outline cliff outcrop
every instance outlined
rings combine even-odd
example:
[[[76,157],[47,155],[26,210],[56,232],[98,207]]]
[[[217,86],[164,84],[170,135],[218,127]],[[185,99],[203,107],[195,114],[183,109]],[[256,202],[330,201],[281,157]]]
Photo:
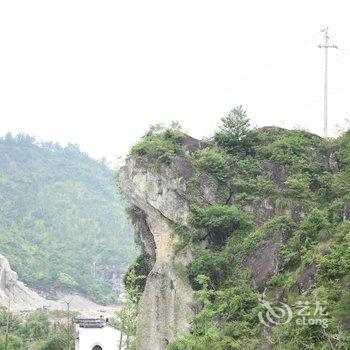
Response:
[[[17,273],[12,270],[9,263],[6,258],[2,255],[0,255],[0,306],[7,308],[10,305],[11,310],[15,311],[34,310],[38,308],[42,308],[47,302],[45,299],[32,290],[27,287],[23,282],[19,281]]]
[[[170,166],[164,167],[160,172],[150,171],[151,162],[140,162],[133,159],[128,160],[125,166],[120,171],[120,185],[128,200],[132,205],[133,217],[140,235],[142,250],[152,258],[153,267],[147,278],[146,285],[140,301],[140,312],[138,326],[138,349],[162,350],[170,342],[189,330],[189,318],[193,312],[194,300],[193,290],[189,284],[178,275],[176,267],[179,264],[187,265],[192,259],[191,248],[186,249],[177,255],[174,251],[174,245],[178,239],[174,233],[173,225],[188,226],[189,208],[187,182],[191,174],[191,165],[183,162],[181,158],[176,158]]]
[[[124,167],[120,169],[120,186],[131,206],[132,215],[139,237],[142,253],[148,255],[152,263],[140,301],[136,349],[141,350],[164,350],[169,343],[169,349],[229,349],[242,348],[248,343],[251,349],[274,348],[274,338],[262,341],[265,330],[259,323],[257,312],[261,298],[267,298],[274,302],[297,302],[299,297],[313,302],[316,295],[330,288],[325,300],[332,294],[328,280],[343,277],[348,266],[345,258],[341,259],[342,276],[332,270],[339,254],[344,254],[349,206],[349,192],[339,190],[348,179],[346,164],[343,159],[344,148],[341,143],[329,144],[320,137],[303,131],[274,128],[265,128],[249,131],[235,139],[230,126],[223,128],[210,140],[198,141],[175,129],[149,132],[132,150]],[[299,335],[286,327],[278,331],[286,333],[285,348],[296,346]]]

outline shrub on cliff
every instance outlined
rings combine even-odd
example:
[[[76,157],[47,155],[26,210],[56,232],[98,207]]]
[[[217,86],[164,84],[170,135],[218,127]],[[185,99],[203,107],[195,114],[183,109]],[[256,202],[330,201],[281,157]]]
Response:
[[[288,130],[282,129],[278,133],[278,129],[270,132],[264,145],[259,148],[259,152],[261,156],[268,159],[274,163],[282,166],[289,167],[294,171],[307,171],[311,173],[319,172],[322,167],[322,157],[319,156],[323,151],[323,145],[322,140],[316,136],[311,135],[301,130]]]
[[[193,225],[198,228],[206,231],[210,241],[216,245],[220,245],[224,243],[227,237],[236,230],[243,230],[251,226],[251,219],[249,215],[239,210],[238,208],[225,205],[215,205],[204,208],[193,208],[190,220]]]
[[[201,288],[201,284],[197,283],[197,276],[204,275],[208,277],[208,282],[211,288],[215,289],[223,283],[230,269],[229,261],[227,255],[220,252],[214,252],[210,249],[206,249],[199,252],[195,260],[189,265],[188,270],[188,276],[193,288],[197,290]]]
[[[349,170],[350,166],[350,130],[349,130],[343,134],[340,139],[339,153],[339,157],[340,165],[342,169],[348,168]]]
[[[139,297],[143,291],[144,291],[147,277],[152,268],[151,258],[148,254],[142,253],[144,254],[139,255],[137,259],[134,262],[129,268],[125,275],[123,280],[126,290],[129,294],[136,293]]]
[[[350,276],[350,224],[347,222],[342,225],[340,231],[339,244],[335,246],[331,253],[322,259],[320,272],[322,277],[327,280],[338,279],[346,276]]]
[[[294,174],[296,175],[292,175],[286,180],[284,194],[291,199],[301,200],[306,199],[310,196],[310,192],[309,188],[310,184],[310,180],[308,176],[303,174]]]
[[[283,260],[283,264],[290,267],[294,266],[302,261],[302,257],[306,255],[314,246],[316,244],[328,238],[331,233],[331,225],[327,216],[327,212],[315,208],[310,211],[310,213],[303,216],[299,227],[288,241],[283,247],[281,253]]]
[[[152,159],[152,158],[161,163],[169,163],[173,158],[176,154],[180,154],[182,150],[181,144],[184,135],[181,129],[177,123],[172,123],[170,127],[166,128],[160,125],[156,125],[151,127],[149,131],[143,136],[140,142],[133,146],[131,150],[130,155],[135,157]]]
[[[245,110],[243,110],[242,106],[237,106],[230,111],[227,116],[223,117],[221,120],[222,123],[219,129],[214,135],[214,140],[216,144],[229,152],[233,154],[246,154],[246,155],[255,153],[254,147],[259,139],[259,134],[251,128],[250,119],[248,118]]]
[[[200,171],[205,172],[211,175],[218,180],[223,182],[227,180],[230,168],[228,156],[223,152],[217,149],[206,148],[198,151],[195,156],[196,158],[196,165]]]

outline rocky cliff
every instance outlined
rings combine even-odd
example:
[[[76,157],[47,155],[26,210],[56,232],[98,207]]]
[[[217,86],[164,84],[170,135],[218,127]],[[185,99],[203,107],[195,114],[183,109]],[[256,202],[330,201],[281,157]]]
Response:
[[[46,307],[53,310],[66,310],[66,301],[71,300],[70,309],[85,317],[98,317],[101,315],[108,317],[114,317],[117,308],[113,307],[103,306],[95,303],[78,294],[61,294],[58,300],[52,300],[46,299],[28,287],[21,281],[20,281],[16,272],[12,270],[8,261],[4,256],[0,254],[0,307],[9,308],[12,312],[25,314],[32,311]]]
[[[276,342],[285,342],[277,349],[298,348],[299,335],[293,333],[294,329],[284,328],[279,332],[286,332],[284,340],[274,340],[271,331],[261,327],[258,319],[259,299],[266,296],[273,301],[295,302],[302,297],[313,301],[316,295],[331,298],[333,292],[329,280],[336,276],[340,285],[348,265],[342,257],[341,275],[332,270],[338,254],[349,255],[350,249],[344,254],[344,224],[349,218],[349,193],[340,189],[348,180],[346,164],[342,159],[342,149],[349,149],[349,144],[328,144],[318,136],[301,131],[291,131],[275,128],[264,128],[249,132],[238,141],[227,130],[216,134],[213,140],[200,142],[176,130],[169,130],[148,134],[135,146],[120,173],[120,185],[131,205],[132,217],[140,235],[141,251],[150,257],[153,266],[147,277],[145,288],[141,296],[136,350],[164,350],[170,342],[169,349],[240,349],[249,344],[250,349],[275,348]],[[320,329],[318,342],[327,342],[327,335]],[[264,335],[269,334],[269,339],[262,341]],[[314,347],[314,338],[309,343]],[[316,273],[321,276],[317,282]]]
[[[191,174],[191,166],[178,156],[170,166],[165,166],[160,172],[150,171],[151,162],[140,162],[130,158],[120,172],[120,184],[127,198],[132,205],[132,210],[135,223],[139,231],[143,251],[152,257],[153,267],[147,278],[145,289],[140,301],[140,312],[138,326],[138,342],[137,349],[143,349],[162,350],[170,342],[189,330],[189,318],[193,312],[194,304],[193,292],[188,282],[180,277],[176,267],[180,264],[185,266],[193,259],[190,247],[178,254],[174,254],[174,245],[178,239],[174,233],[172,225],[176,224],[187,227],[189,211],[187,182]]]
[[[12,270],[6,258],[2,255],[0,255],[0,306],[6,307],[10,306],[11,310],[15,311],[34,310],[38,308],[42,308],[48,302],[35,292],[24,285],[24,283],[18,280],[18,274]]]

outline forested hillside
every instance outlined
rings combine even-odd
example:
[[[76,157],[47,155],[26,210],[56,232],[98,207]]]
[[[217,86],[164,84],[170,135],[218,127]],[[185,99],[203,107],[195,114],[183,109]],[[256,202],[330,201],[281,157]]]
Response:
[[[142,254],[130,269],[126,279],[128,290],[142,292],[136,341],[138,349],[148,349],[152,341],[156,350],[202,350],[277,349],[281,350],[312,349],[350,349],[350,130],[335,139],[325,139],[301,130],[288,130],[274,127],[252,128],[244,110],[238,106],[223,120],[220,127],[208,140],[198,141],[184,134],[177,125],[167,128],[152,128],[131,151],[127,164],[121,171],[121,184],[127,196],[137,185],[136,190],[128,197],[133,206],[134,220],[140,231]],[[153,179],[154,187],[145,186],[147,179]],[[189,285],[193,292],[195,302],[191,305]],[[141,277],[148,274],[147,283]]]
[[[112,282],[125,268],[134,256],[132,230],[125,217],[124,206],[115,184],[115,173],[102,161],[96,161],[80,151],[77,145],[69,145],[64,148],[52,143],[38,143],[28,135],[8,136],[0,140],[0,251],[8,260],[21,279],[34,289],[54,295],[57,290],[80,292],[99,302],[106,303],[116,300],[111,287]],[[97,269],[94,274],[94,263]]]

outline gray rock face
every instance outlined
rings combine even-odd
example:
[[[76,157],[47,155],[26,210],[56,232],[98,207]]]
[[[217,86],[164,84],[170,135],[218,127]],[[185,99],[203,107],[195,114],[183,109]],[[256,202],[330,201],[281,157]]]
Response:
[[[350,203],[347,203],[344,208],[343,216],[343,220],[346,221],[350,220]]]
[[[124,275],[122,271],[124,270],[125,271],[127,267],[128,266],[124,264],[124,266],[121,264],[117,266],[115,265],[101,265],[96,267],[96,269],[99,275],[108,283],[111,288],[118,296],[122,294],[124,291],[123,279]]]
[[[145,289],[140,301],[140,311],[138,324],[137,349],[142,350],[161,350],[165,349],[166,344],[189,330],[188,318],[193,312],[194,297],[193,292],[189,284],[178,276],[176,268],[178,264],[186,265],[193,259],[190,250],[180,253],[174,254],[173,247],[177,238],[170,226],[170,222],[187,226],[189,210],[186,188],[186,182],[191,173],[191,167],[176,159],[171,166],[165,167],[158,172],[153,172],[148,169],[147,164],[142,164],[130,158],[120,172],[120,185],[127,198],[132,205],[133,217],[140,234],[141,245],[144,252],[148,253],[154,260],[153,268],[147,279]]]
[[[145,212],[136,206],[132,206],[131,210],[133,222],[135,227],[139,233],[140,238],[141,250],[152,258],[153,263],[156,258],[156,246],[153,235],[149,228],[147,221],[147,216]]]
[[[0,305],[7,308],[9,304],[12,311],[32,310],[43,307],[43,305],[47,303],[47,301],[35,292],[27,287],[20,281],[19,282],[17,273],[12,270],[7,260],[4,256],[0,254]]]
[[[315,281],[316,275],[316,265],[317,264],[313,263],[305,269],[301,274],[299,277],[297,282],[298,284],[299,293],[301,293],[311,288]]]
[[[79,312],[82,316],[89,317],[99,317],[101,314],[107,317],[114,317],[117,308],[108,307],[96,304],[93,302],[80,295],[61,294],[58,300],[48,300],[38,294],[29,288],[22,282],[18,280],[18,276],[16,272],[12,270],[8,261],[4,256],[0,254],[0,307],[6,308],[10,307],[11,312],[29,314],[27,313],[37,309],[41,309],[45,306],[53,310],[57,310],[66,311],[66,301],[71,300],[71,310]]]
[[[257,224],[261,224],[264,223],[270,219],[275,215],[276,210],[275,206],[275,201],[271,198],[266,198],[260,203],[255,203],[249,204],[247,205],[243,208],[245,212],[252,214],[254,216],[254,220]]]
[[[263,292],[266,286],[265,283],[270,276],[276,275],[279,271],[281,263],[280,255],[280,251],[282,243],[282,235],[280,234],[275,237],[268,240],[263,247],[259,248],[257,251],[253,251],[248,257],[245,263],[246,266],[251,269],[253,282],[255,286],[258,291]]]
[[[120,172],[120,184],[127,198],[132,204],[145,212],[148,217],[151,212],[155,212],[176,223],[186,225],[189,211],[188,204],[186,198],[186,179],[178,173],[179,169],[174,166],[164,167],[163,171],[157,172],[150,171],[146,164],[130,159]]]
[[[291,172],[291,171],[277,164],[266,161],[263,161],[262,166],[263,170],[270,175],[278,187],[283,187],[285,182],[292,173]]]
[[[331,172],[335,173],[339,171],[339,164],[335,154],[333,153],[331,153],[329,157],[328,162],[329,168]]]

